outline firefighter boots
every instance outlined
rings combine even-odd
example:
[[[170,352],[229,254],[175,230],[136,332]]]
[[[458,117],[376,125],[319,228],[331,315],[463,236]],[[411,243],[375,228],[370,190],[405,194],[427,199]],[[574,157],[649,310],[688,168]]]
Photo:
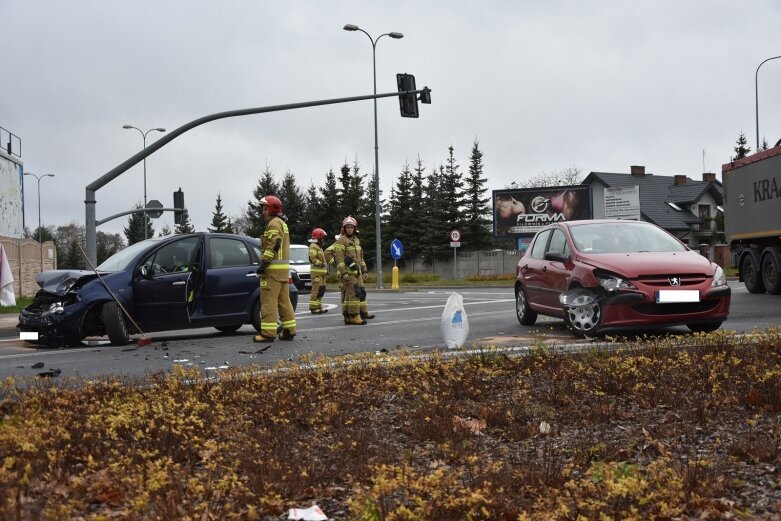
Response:
[[[345,320],[345,325],[366,325],[367,321],[358,314],[344,314]]]
[[[360,316],[362,319],[371,319],[375,318],[375,315],[367,312],[362,312],[361,311]]]

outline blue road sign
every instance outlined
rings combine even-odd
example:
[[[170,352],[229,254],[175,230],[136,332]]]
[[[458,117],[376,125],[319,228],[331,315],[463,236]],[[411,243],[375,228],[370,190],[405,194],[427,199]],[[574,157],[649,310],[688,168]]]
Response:
[[[391,254],[394,260],[398,260],[401,258],[403,251],[403,247],[401,241],[397,239],[394,239],[391,244],[390,247]]]

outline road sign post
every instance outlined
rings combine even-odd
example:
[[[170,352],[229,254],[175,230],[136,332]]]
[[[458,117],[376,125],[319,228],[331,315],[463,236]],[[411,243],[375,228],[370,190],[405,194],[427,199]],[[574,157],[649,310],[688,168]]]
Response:
[[[162,209],[164,208],[163,204],[157,200],[152,200],[148,202],[146,207],[147,211],[146,210],[146,215],[153,219],[159,218],[163,213]]]
[[[394,239],[391,244],[390,248],[392,256],[394,260],[394,266],[392,269],[392,289],[399,289],[399,271],[397,266],[396,261],[401,258],[403,251],[403,246],[400,240]]]
[[[461,232],[457,229],[454,229],[449,232],[450,245],[453,249],[454,254],[453,273],[453,280],[457,279],[457,248],[460,247]]]

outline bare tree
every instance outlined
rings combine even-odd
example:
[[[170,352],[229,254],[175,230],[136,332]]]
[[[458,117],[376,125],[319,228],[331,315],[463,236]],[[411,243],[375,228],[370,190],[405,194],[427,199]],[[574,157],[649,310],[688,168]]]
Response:
[[[516,188],[536,188],[550,186],[563,186],[580,184],[583,178],[582,172],[578,167],[574,166],[560,170],[549,172],[544,172],[533,177],[518,184]]]

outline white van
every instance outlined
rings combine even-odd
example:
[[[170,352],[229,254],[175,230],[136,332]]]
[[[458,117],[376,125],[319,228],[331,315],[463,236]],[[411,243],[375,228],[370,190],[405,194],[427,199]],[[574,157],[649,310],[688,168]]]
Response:
[[[311,292],[312,283],[311,282],[311,265],[309,261],[309,246],[296,244],[290,244],[290,273],[294,284],[299,292]]]

